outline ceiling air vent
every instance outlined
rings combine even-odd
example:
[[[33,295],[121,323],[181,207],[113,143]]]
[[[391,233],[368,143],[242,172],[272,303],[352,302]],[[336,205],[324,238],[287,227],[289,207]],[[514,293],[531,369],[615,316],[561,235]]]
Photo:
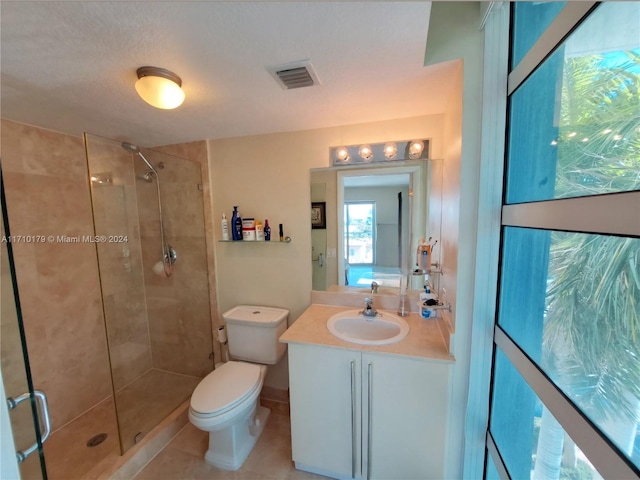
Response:
[[[312,64],[308,61],[298,62],[274,67],[268,70],[284,90],[313,86],[320,83],[317,75],[313,68]]]

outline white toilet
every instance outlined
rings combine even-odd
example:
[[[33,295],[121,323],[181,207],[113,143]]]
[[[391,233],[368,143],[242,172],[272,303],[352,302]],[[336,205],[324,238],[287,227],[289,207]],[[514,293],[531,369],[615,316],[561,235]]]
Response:
[[[209,448],[205,455],[205,462],[225,470],[237,470],[245,461],[263,430],[271,410],[259,405],[259,396],[267,370],[266,364],[275,364],[282,358],[287,346],[277,341],[287,327],[288,310],[270,307],[241,305],[222,314],[226,322],[229,352],[233,358],[241,361],[230,361],[217,368],[203,379],[193,392],[190,403],[189,420],[195,427],[209,432]]]

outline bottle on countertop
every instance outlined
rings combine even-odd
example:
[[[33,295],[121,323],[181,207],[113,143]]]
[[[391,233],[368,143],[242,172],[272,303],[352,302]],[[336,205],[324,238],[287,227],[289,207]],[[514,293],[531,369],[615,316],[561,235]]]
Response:
[[[222,215],[221,225],[222,227],[222,240],[224,241],[228,241],[229,239],[229,234],[228,221],[224,212]]]
[[[271,226],[270,228],[268,219],[265,219],[264,227],[263,232],[264,230],[264,240],[266,241],[270,241],[271,233]]]
[[[279,224],[279,239],[281,242],[284,241],[283,226],[283,224]]]

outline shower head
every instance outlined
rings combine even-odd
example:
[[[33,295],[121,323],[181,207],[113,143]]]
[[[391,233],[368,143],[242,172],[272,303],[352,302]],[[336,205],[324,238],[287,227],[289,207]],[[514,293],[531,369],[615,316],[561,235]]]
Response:
[[[139,147],[133,144],[126,142],[121,143],[122,148],[140,157],[150,169],[154,174],[157,174],[156,170],[146,158],[142,154]],[[150,181],[152,180],[147,180]]]
[[[138,154],[140,150],[139,147],[133,144],[126,142],[122,142],[121,144],[122,148],[132,153]]]

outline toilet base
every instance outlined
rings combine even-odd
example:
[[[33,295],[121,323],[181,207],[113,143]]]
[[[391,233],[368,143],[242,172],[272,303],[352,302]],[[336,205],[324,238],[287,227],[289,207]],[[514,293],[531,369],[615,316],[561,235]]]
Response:
[[[224,429],[209,432],[209,448],[205,455],[205,461],[209,464],[223,470],[236,470],[240,468],[247,458],[264,429],[270,413],[269,409],[260,405],[256,401],[257,407],[241,421]]]

